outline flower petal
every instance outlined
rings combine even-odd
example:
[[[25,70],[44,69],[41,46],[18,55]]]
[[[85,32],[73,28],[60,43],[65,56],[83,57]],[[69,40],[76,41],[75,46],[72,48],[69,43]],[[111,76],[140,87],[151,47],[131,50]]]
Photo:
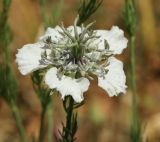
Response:
[[[107,66],[108,72],[105,76],[105,78],[101,77],[98,77],[98,85],[104,89],[104,90],[108,92],[109,97],[116,96],[120,93],[125,93],[126,91],[127,86],[125,85],[126,81],[126,77],[124,72],[123,69],[123,63],[115,58],[114,57],[110,57],[108,60],[109,65]]]
[[[53,67],[54,68],[49,69],[46,74],[45,77],[45,83],[50,87],[48,88],[55,89],[61,93],[62,97],[63,100],[65,97],[66,96],[71,95],[75,101],[75,102],[79,103],[79,102],[83,101],[83,93],[88,90],[89,84],[90,84],[88,79],[82,77],[82,78],[77,79],[73,79],[70,77],[63,75],[61,79],[60,80],[57,76],[57,69]]]
[[[20,49],[18,49],[18,53],[16,55],[16,61],[18,64],[18,69],[20,70],[21,74],[25,75],[30,73],[40,68],[42,68],[46,66],[44,65],[40,65],[39,59],[40,61],[41,57],[41,54],[44,50],[40,47],[42,47],[45,45],[42,43],[37,43],[33,44],[29,44],[25,45]]]
[[[44,41],[49,37],[51,37],[52,42],[57,42],[55,43],[59,42],[59,41],[62,37],[62,36],[59,32],[59,31],[62,32],[62,29],[58,26],[54,27],[56,28],[50,28],[52,27],[47,28],[47,29],[44,35],[39,38],[40,41]]]
[[[102,50],[106,49],[105,48],[105,39],[108,42],[109,46],[109,50],[113,51],[113,54],[121,54],[124,48],[125,49],[127,46],[128,41],[127,38],[124,37],[124,33],[123,30],[119,29],[119,27],[115,26],[114,26],[110,29],[112,30],[106,31],[108,30],[96,30],[96,35],[101,37],[97,40],[96,40],[94,44],[97,44],[99,49]]]

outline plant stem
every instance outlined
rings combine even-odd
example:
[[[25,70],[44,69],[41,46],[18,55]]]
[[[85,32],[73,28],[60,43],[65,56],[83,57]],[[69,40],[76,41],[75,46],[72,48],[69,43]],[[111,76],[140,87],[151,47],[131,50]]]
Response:
[[[131,50],[130,48],[131,68],[131,83],[132,99],[132,141],[135,142],[139,142],[140,140],[140,130],[139,121],[137,109],[137,98],[136,83],[136,70],[135,55],[135,37],[136,36],[132,35],[130,37],[130,46]]]
[[[68,140],[68,142],[72,142],[72,138],[70,138],[70,134],[72,130],[71,131],[72,123],[72,119],[73,109],[74,101],[72,97],[70,95],[69,99],[69,103],[68,101],[69,105],[69,106],[66,113],[67,113],[66,118],[66,127],[67,131],[65,131],[65,137],[64,135],[65,140]]]
[[[39,137],[38,142],[44,142],[46,129],[45,120],[46,107],[43,107],[42,110],[41,115],[40,126]]]
[[[41,118],[40,127],[38,141],[39,142],[43,142],[45,138],[46,130],[48,124],[48,138],[49,138],[48,140],[49,142],[53,142],[52,133],[53,135],[53,128],[50,127],[53,127],[53,121],[52,123],[53,119],[52,121],[53,116],[52,109],[53,103],[52,101],[51,90],[48,89],[44,84],[43,79],[43,75],[42,75],[45,70],[40,70],[42,71],[35,71],[32,76],[33,86],[35,90],[36,91],[41,103],[42,110],[40,120]],[[48,114],[48,123],[46,126],[45,119],[46,114]]]
[[[140,142],[141,140],[140,128],[139,119],[137,108],[137,98],[136,81],[136,67],[135,44],[135,35],[137,20],[136,14],[136,10],[135,1],[133,0],[125,0],[125,11],[124,15],[125,17],[126,27],[128,31],[130,38],[130,54],[131,70],[131,74],[130,72],[131,78],[131,82],[132,100],[132,117],[131,132],[131,136],[132,142]]]
[[[53,142],[53,101],[49,101],[51,102],[49,103],[47,109],[48,123],[48,142]]]
[[[19,113],[18,108],[14,100],[11,100],[11,103],[10,103],[13,115],[15,119],[16,123],[19,133],[20,137],[22,141],[23,142],[27,142],[27,137],[26,137],[24,128],[22,122],[21,117]]]
[[[136,36],[132,35],[130,37],[130,53],[131,67],[131,77],[132,75],[131,82],[132,96],[132,103],[134,107],[135,110],[136,108],[137,103],[136,98],[136,74],[135,69],[136,71],[135,55],[135,37]]]

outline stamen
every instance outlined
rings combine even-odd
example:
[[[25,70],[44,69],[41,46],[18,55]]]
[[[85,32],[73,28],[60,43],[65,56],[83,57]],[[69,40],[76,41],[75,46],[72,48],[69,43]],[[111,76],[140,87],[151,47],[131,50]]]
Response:
[[[75,19],[74,23],[76,26],[79,20],[79,13]]]
[[[53,44],[53,47],[56,48],[71,48],[78,45],[77,44],[75,41],[74,43],[70,44]]]
[[[79,39],[79,34],[78,36],[77,25],[76,27],[77,23],[77,22],[79,18],[79,16],[77,16],[74,22],[74,29],[75,37],[78,41]]]
[[[64,28],[63,23],[62,24],[61,28],[66,36],[71,39],[72,42],[75,42],[75,40],[69,32]]]
[[[87,31],[90,27],[91,27],[97,22],[95,21],[92,22],[86,26]]]
[[[88,37],[84,40],[81,42],[86,43],[88,40],[93,39],[97,39],[101,37],[99,36],[90,36]]]
[[[83,40],[83,39],[86,33],[87,34],[88,33],[88,29],[92,26],[93,26],[93,23],[94,25],[96,21],[95,21],[91,23],[86,26],[82,32],[79,38],[80,41]]]
[[[79,39],[79,37],[76,25],[74,25],[74,29],[75,37],[78,41]]]

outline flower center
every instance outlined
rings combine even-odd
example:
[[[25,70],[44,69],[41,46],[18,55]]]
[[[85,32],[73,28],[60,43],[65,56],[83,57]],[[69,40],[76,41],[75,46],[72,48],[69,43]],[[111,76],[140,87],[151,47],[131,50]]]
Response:
[[[57,30],[61,36],[61,38],[57,38],[58,42],[51,41],[51,37],[48,37],[45,42],[46,43],[44,47],[45,51],[42,53],[41,57],[40,64],[55,66],[58,70],[58,74],[59,78],[61,78],[63,74],[68,75],[74,78],[77,76],[77,72],[81,76],[86,76],[90,78],[89,74],[92,73],[100,76],[104,76],[105,73],[106,75],[107,70],[106,68],[107,64],[106,64],[108,56],[109,56],[109,46],[107,42],[108,41],[105,41],[106,49],[102,51],[101,51],[97,48],[96,44],[92,44],[93,47],[90,46],[90,44],[99,38],[96,34],[96,33],[88,29],[94,24],[92,23],[84,27],[85,26],[77,27],[75,24],[74,26],[67,29],[66,30],[62,24],[61,29]]]

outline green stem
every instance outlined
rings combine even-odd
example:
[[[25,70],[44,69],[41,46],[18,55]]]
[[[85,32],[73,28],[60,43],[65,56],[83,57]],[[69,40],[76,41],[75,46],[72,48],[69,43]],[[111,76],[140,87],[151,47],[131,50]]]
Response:
[[[139,142],[140,140],[140,134],[139,129],[140,131],[139,124],[138,116],[137,107],[137,100],[136,85],[136,70],[135,55],[135,37],[136,36],[132,35],[130,37],[130,46],[131,50],[130,48],[131,64],[131,82],[132,98],[132,134],[133,142]]]
[[[48,122],[48,142],[53,142],[53,103],[54,102],[50,101],[47,108]]]
[[[20,114],[17,106],[14,100],[11,100],[11,104],[10,102],[12,112],[15,119],[16,123],[19,133],[20,137],[22,141],[23,142],[27,142],[27,137],[26,137],[24,128],[22,122]]]
[[[132,117],[131,132],[131,136],[132,142],[140,142],[141,140],[140,128],[138,112],[137,105],[137,98],[136,81],[136,70],[135,47],[135,36],[137,20],[136,12],[136,8],[135,1],[133,0],[125,0],[125,11],[124,15],[127,29],[129,33],[130,39],[130,53],[131,71],[131,82],[132,100]]]
[[[136,100],[136,73],[135,69],[136,71],[135,65],[136,67],[135,58],[135,43],[134,45],[135,41],[135,36],[133,35],[131,35],[130,40],[130,49],[131,63],[131,77],[132,75],[131,82],[132,96],[132,103],[135,107],[137,105]]]
[[[40,122],[41,120],[40,125],[39,137],[38,142],[44,142],[45,138],[45,131],[46,133],[45,129],[46,131],[45,127],[46,129],[45,121],[46,107],[43,107],[42,110],[41,114],[41,118]]]
[[[73,142],[73,139],[75,138],[71,137],[72,129],[72,118],[74,106],[74,101],[72,97],[70,95],[69,98],[68,105],[69,105],[67,109],[66,110],[66,128],[64,129],[67,129],[63,132],[65,132],[63,142]]]

